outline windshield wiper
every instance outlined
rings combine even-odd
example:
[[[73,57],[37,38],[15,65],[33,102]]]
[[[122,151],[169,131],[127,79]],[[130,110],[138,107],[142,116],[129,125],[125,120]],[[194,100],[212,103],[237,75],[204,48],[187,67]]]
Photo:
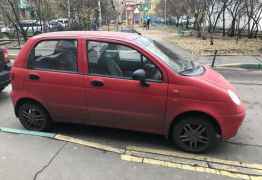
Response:
[[[193,61],[190,61],[191,66],[189,67],[187,66],[181,71],[178,73],[182,74],[186,72],[190,72],[195,70],[196,68],[195,63],[194,65]]]

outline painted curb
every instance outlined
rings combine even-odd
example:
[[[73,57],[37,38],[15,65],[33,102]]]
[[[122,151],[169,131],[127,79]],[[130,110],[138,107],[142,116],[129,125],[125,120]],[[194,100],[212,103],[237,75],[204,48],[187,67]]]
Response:
[[[215,68],[223,67],[234,68],[250,69],[262,70],[262,64],[258,63],[260,64],[246,64],[240,63],[236,63],[234,64],[224,64],[215,66]]]
[[[32,131],[20,129],[8,128],[4,127],[0,127],[0,132],[3,132],[17,134],[22,134],[26,135],[37,136],[49,138],[53,138],[57,135],[54,133],[49,133],[36,131]]]

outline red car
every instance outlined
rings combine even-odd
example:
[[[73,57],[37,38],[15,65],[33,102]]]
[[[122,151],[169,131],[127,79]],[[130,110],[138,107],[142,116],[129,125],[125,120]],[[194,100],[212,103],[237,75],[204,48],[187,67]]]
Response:
[[[31,37],[25,44],[17,57],[11,72],[12,93],[11,94],[16,114],[25,128],[31,130],[48,130],[54,122],[70,122],[140,131],[163,135],[169,138],[182,150],[192,152],[203,152],[214,146],[219,139],[227,139],[233,137],[237,132],[245,116],[245,108],[235,92],[235,88],[218,73],[206,66],[202,66],[179,57],[170,49],[159,43],[136,34],[116,32],[54,32]]]

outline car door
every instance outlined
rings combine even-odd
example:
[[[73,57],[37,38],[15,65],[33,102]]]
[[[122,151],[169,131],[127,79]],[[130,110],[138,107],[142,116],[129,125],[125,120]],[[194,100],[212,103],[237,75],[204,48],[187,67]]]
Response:
[[[86,90],[86,100],[88,103],[89,116],[88,123],[105,126],[143,131],[152,132],[161,134],[164,128],[165,110],[167,95],[167,88],[168,84],[163,80],[163,75],[159,68],[156,65],[155,67],[160,74],[157,79],[148,77],[148,87],[142,86],[140,82],[132,79],[132,72],[137,69],[144,68],[143,62],[144,63],[155,65],[151,61],[136,50],[130,47],[116,43],[88,41],[87,47],[88,74],[85,78]]]
[[[84,100],[83,101],[84,96],[83,77],[79,71],[80,63],[80,56],[76,55],[79,53],[78,42],[74,39],[58,39],[54,40],[43,40],[36,44],[29,55],[28,63],[28,67],[24,83],[25,91],[29,93],[28,95],[44,104],[54,120],[61,121],[66,121],[81,122],[84,118],[87,112]]]

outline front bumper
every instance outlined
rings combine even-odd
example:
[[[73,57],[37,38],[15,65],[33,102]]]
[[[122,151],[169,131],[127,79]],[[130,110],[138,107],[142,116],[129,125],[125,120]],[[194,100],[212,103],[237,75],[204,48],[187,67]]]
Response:
[[[234,137],[237,133],[246,115],[244,107],[242,111],[237,113],[238,114],[230,115],[229,115],[221,117],[222,120],[223,118],[223,123],[221,128],[222,138],[224,139],[228,139]]]

